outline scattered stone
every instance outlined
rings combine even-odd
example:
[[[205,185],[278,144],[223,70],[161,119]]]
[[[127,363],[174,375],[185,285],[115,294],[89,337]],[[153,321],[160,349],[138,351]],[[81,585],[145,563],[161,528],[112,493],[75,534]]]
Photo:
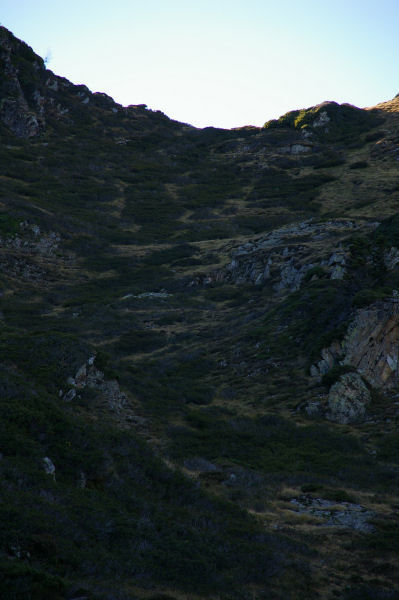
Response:
[[[311,400],[306,404],[305,409],[305,411],[307,415],[311,418],[317,418],[322,416],[323,412],[322,407],[320,401],[315,400]]]
[[[393,270],[399,263],[399,249],[395,247],[391,247],[389,251],[385,252],[384,257],[384,261],[385,265],[388,270]]]
[[[31,555],[29,551],[23,550],[23,548],[18,544],[11,544],[8,549],[9,554],[10,556],[19,559],[24,560],[30,559]]]
[[[81,389],[85,387],[87,382],[86,383],[87,377],[87,369],[86,364],[83,364],[78,370],[74,378],[75,384],[75,386],[79,389]]]
[[[55,466],[52,461],[49,457],[44,457],[42,461],[45,472],[45,473],[49,475],[55,480],[55,473],[56,469]]]
[[[129,415],[126,417],[126,421],[130,422],[137,426],[143,426],[147,424],[147,419],[139,416],[137,415]]]
[[[118,412],[123,408],[127,400],[126,394],[120,391],[119,384],[116,379],[106,380],[103,372],[96,368],[95,364],[95,355],[93,355],[79,368],[74,378],[69,377],[67,382],[74,387],[64,396],[64,401],[72,401],[76,396],[76,390],[82,390],[87,387],[98,391],[98,397],[100,401],[104,403],[107,407],[113,411]]]
[[[49,77],[46,82],[46,86],[50,89],[54,91],[58,91],[58,83],[56,78],[53,78]]]
[[[216,465],[205,459],[201,457],[193,457],[184,461],[184,465],[188,470],[192,471],[211,472],[217,471],[220,469]]]
[[[160,291],[162,292],[146,292],[136,295],[129,294],[120,299],[124,300],[130,297],[132,297],[141,299],[144,298],[159,298],[163,299],[172,296],[172,294],[170,294],[165,291]]]
[[[77,394],[75,389],[73,388],[72,388],[64,395],[63,400],[66,402],[71,402],[75,398]]]
[[[308,495],[290,499],[291,504],[295,506],[295,511],[301,514],[309,514],[323,519],[325,522],[319,525],[325,527],[338,527],[347,528],[364,533],[371,533],[375,530],[369,521],[375,516],[373,512],[360,505],[348,502],[336,502],[320,498],[314,498]]]
[[[82,470],[79,474],[77,482],[77,487],[81,489],[85,489],[87,484],[87,479],[85,474]]]

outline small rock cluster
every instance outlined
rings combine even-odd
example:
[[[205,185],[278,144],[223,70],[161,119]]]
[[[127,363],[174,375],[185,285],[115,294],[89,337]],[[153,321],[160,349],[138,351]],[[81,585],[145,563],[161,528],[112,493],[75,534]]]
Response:
[[[325,520],[320,526],[327,527],[336,527],[347,528],[364,533],[371,533],[375,530],[369,521],[375,516],[373,512],[360,505],[348,502],[337,502],[307,495],[289,500],[293,506],[295,511],[301,514],[308,514]]]
[[[69,377],[67,383],[72,387],[65,393],[60,389],[60,396],[64,401],[69,402],[75,399],[78,395],[80,390],[87,388],[98,391],[98,398],[101,404],[113,411],[118,412],[123,408],[128,397],[120,391],[119,384],[116,379],[107,380],[103,372],[96,368],[94,364],[95,360],[95,356],[91,356],[77,371],[74,377]]]
[[[58,248],[61,240],[59,233],[53,232],[43,233],[38,225],[24,221],[20,223],[20,233],[4,239],[0,238],[0,246],[20,251],[27,254],[37,254],[43,256],[52,256]]]
[[[0,263],[0,271],[8,272],[7,274],[18,278],[33,281],[45,281],[46,275],[48,265],[54,258],[59,247],[61,239],[59,234],[55,232],[49,232],[43,233],[40,229],[38,225],[29,223],[25,221],[20,223],[20,231],[16,234],[11,236],[0,238],[0,246],[3,250]]]

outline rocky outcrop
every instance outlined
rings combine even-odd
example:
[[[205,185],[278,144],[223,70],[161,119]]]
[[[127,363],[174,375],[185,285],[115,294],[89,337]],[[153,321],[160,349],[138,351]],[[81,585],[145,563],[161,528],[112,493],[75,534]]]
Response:
[[[340,377],[338,381],[330,388],[328,399],[328,408],[326,416],[329,420],[343,424],[358,422],[364,419],[366,412],[366,408],[369,404],[371,400],[370,392],[358,373],[346,373]]]
[[[43,282],[47,280],[51,277],[50,273],[52,269],[56,264],[65,259],[58,251],[61,240],[60,234],[53,232],[42,232],[38,225],[24,221],[19,224],[19,230],[13,234],[0,237],[0,272],[6,272],[8,276],[35,282]]]
[[[310,367],[310,375],[320,381],[323,375],[327,374],[335,365],[339,364],[339,361],[342,355],[342,343],[336,340],[327,348],[323,348],[321,352],[321,360],[315,364]]]
[[[348,328],[347,333],[342,341],[335,340],[328,348],[324,348],[321,352],[322,359],[317,363],[311,366],[310,374],[319,379],[337,365],[344,365],[352,367],[373,387],[384,389],[389,389],[397,385],[399,381],[399,298],[393,297],[384,301],[380,301],[366,308],[358,310],[353,321]]]
[[[19,137],[32,137],[38,134],[40,130],[40,126],[37,115],[29,109],[29,107],[22,93],[16,98],[7,98],[2,101],[0,107],[0,118],[9,129]]]
[[[389,301],[379,302],[358,311],[354,320],[349,327],[342,344],[343,354],[342,364],[352,366],[373,386],[377,388],[389,389],[395,386],[399,380],[399,299],[392,297]]]
[[[52,256],[58,248],[61,240],[60,235],[55,232],[42,232],[38,225],[29,223],[28,221],[24,221],[19,224],[20,232],[10,237],[0,238],[0,247],[3,247],[19,251],[30,255],[35,254],[46,256]]]
[[[384,255],[384,259],[385,267],[389,270],[393,270],[399,263],[399,249],[395,247],[391,247],[390,249],[386,251]]]
[[[0,80],[0,121],[16,136],[29,139],[42,134],[54,125],[56,130],[61,122],[69,125],[79,122],[83,113],[91,120],[94,108],[96,117],[111,118],[121,111],[129,123],[129,133],[145,130],[161,122],[169,127],[170,119],[160,111],[154,111],[143,105],[132,105],[124,108],[106,94],[97,92],[93,93],[84,85],[75,85],[46,68],[45,61],[26,44],[15,37],[4,27],[0,26],[0,65],[2,73]],[[177,130],[192,128],[187,125],[183,126],[175,122]],[[122,139],[132,139],[123,134]],[[119,134],[115,141],[118,143]]]
[[[91,356],[77,371],[74,377],[68,378],[68,384],[72,387],[65,394],[61,394],[65,402],[71,401],[80,393],[78,392],[86,388],[98,391],[98,403],[115,412],[119,412],[125,404],[127,399],[127,395],[120,391],[119,384],[116,379],[107,380],[103,372],[98,369],[94,364],[95,360],[95,356]]]
[[[317,128],[320,127],[325,127],[331,120],[329,116],[328,115],[326,110],[322,111],[319,112],[318,118],[314,120],[312,126]]]
[[[375,530],[369,521],[376,516],[373,512],[360,505],[349,502],[337,502],[321,498],[305,495],[290,500],[290,502],[296,512],[303,514],[309,514],[322,520],[319,526],[347,528],[364,533],[371,533]]]
[[[339,366],[353,368],[353,373],[346,373],[331,387],[328,398],[327,418],[342,423],[347,423],[362,420],[366,413],[366,409],[371,400],[370,392],[364,382],[375,388],[386,392],[397,386],[399,382],[399,298],[393,297],[384,301],[380,301],[366,308],[358,310],[342,341],[335,340],[328,348],[324,348],[321,353],[321,360],[310,367],[310,375],[319,381],[333,368]]]
[[[298,155],[311,152],[313,151],[313,144],[309,142],[305,141],[296,141],[286,146],[282,146],[277,150],[281,153],[286,154]]]
[[[38,134],[45,126],[43,98],[39,90],[39,86],[33,91],[31,87],[31,82],[40,82],[40,73],[45,71],[43,60],[36,56],[26,44],[15,39],[3,26],[0,30],[0,57],[4,70],[4,78],[1,82],[0,89],[0,119],[14,134],[20,137],[32,137]],[[27,85],[27,72],[31,81]]]
[[[251,283],[255,285],[262,285],[269,280],[277,294],[286,291],[294,292],[300,288],[307,273],[316,267],[320,267],[326,277],[333,279],[343,279],[346,273],[347,251],[339,240],[340,237],[354,230],[369,230],[375,228],[379,223],[363,223],[359,224],[352,220],[340,219],[336,219],[324,222],[314,222],[310,220],[283,226],[257,238],[235,247],[231,248],[231,260],[225,268],[203,276],[191,284],[205,284],[219,282],[229,282],[237,284],[246,283]],[[330,252],[326,252],[327,241],[330,241]]]

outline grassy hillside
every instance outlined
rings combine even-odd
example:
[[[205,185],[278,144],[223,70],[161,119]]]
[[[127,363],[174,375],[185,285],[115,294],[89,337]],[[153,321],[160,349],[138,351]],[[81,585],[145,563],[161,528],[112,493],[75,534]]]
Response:
[[[344,423],[330,421],[323,410],[331,386],[355,367],[337,364],[318,380],[309,371],[331,344],[343,339],[358,310],[396,297],[399,281],[397,264],[399,179],[398,172],[399,98],[366,111],[332,102],[288,114],[259,128],[198,130],[140,106],[123,107],[51,73],[29,47],[0,28],[0,344],[1,476],[0,591],[5,599],[181,600],[216,599],[392,599],[398,597],[398,412],[395,388],[378,389],[368,384],[371,401],[364,421]]]

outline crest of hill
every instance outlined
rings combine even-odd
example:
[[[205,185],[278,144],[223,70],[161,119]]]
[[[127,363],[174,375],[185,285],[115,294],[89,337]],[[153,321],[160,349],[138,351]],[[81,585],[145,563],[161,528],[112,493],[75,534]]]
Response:
[[[375,107],[366,111],[347,103],[339,104],[333,101],[326,101],[315,106],[305,109],[300,109],[289,112],[279,118],[266,122],[264,126],[265,129],[285,128],[299,130],[305,139],[314,138],[328,142],[338,142],[349,144],[358,138],[364,131],[376,126],[381,122],[378,112]]]
[[[4,27],[0,27],[0,70],[2,74],[0,82],[0,122],[17,136],[23,138],[32,138],[49,129],[61,134],[72,126],[86,126],[96,128],[99,124],[110,131],[122,128],[125,133],[138,136],[146,134],[150,128],[152,134],[173,135],[190,126],[171,120],[160,111],[152,111],[142,104],[123,107],[106,94],[98,92],[93,93],[84,85],[75,85],[46,68],[44,61],[24,42],[18,39]]]
[[[92,93],[85,85],[75,85],[46,68],[44,60],[39,56],[24,42],[15,37],[8,29],[0,26],[0,69],[3,74],[0,84],[0,95],[2,99],[0,110],[0,121],[16,135],[20,137],[33,137],[44,131],[46,127],[61,132],[65,126],[76,124],[94,126],[101,120],[103,126],[112,128],[123,127],[131,134],[145,135],[151,127],[152,134],[165,135],[178,135],[187,130],[194,130],[194,127],[170,119],[160,111],[152,111],[143,104],[124,107],[117,103],[107,94],[99,92]],[[285,128],[298,130],[305,136],[315,135],[328,141],[340,141],[349,142],[350,138],[375,125],[378,120],[378,109],[391,112],[396,110],[398,100],[396,98],[365,111],[349,104],[340,105],[332,101],[327,101],[313,107],[291,111],[277,119],[271,120],[264,124],[265,129]],[[251,125],[231,130],[250,133],[254,133],[260,129]]]

